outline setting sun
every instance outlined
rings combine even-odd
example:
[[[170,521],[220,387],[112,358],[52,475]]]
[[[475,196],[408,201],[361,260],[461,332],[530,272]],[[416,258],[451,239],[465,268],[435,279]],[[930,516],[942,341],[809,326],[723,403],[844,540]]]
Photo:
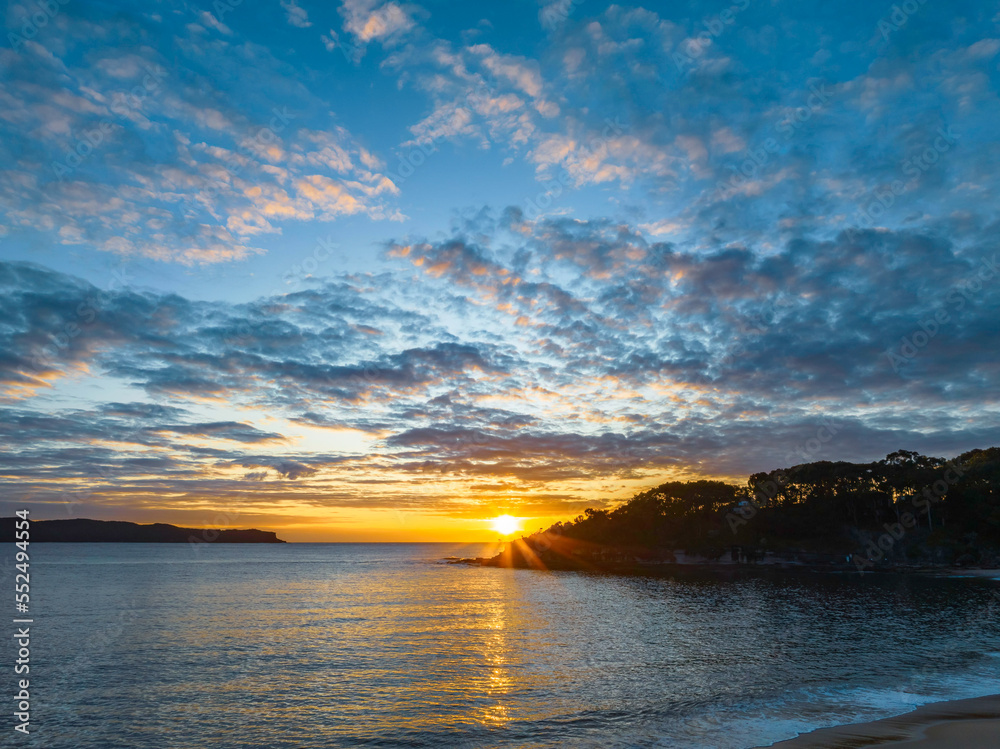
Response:
[[[509,535],[521,530],[520,520],[507,514],[494,518],[492,522],[493,528],[502,535]]]

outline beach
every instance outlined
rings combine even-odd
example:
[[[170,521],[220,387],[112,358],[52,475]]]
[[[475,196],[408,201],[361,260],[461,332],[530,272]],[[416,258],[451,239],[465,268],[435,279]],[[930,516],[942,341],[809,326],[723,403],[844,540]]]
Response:
[[[978,577],[1000,581],[1000,569],[978,568],[950,568],[945,576],[954,577]]]
[[[917,749],[993,749],[1000,745],[1000,695],[929,704],[903,715],[871,722],[820,729],[773,745],[770,749],[860,749],[864,747],[903,747]]]

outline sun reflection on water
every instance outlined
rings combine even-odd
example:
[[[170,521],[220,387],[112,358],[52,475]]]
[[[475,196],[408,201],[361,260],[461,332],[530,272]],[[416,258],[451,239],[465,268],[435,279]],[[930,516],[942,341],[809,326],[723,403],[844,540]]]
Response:
[[[507,697],[511,693],[513,682],[510,671],[509,656],[510,645],[508,631],[508,615],[504,601],[501,600],[489,606],[486,625],[491,629],[485,640],[484,660],[489,670],[486,692],[490,701],[482,711],[480,722],[491,727],[504,727],[510,720],[507,703]]]

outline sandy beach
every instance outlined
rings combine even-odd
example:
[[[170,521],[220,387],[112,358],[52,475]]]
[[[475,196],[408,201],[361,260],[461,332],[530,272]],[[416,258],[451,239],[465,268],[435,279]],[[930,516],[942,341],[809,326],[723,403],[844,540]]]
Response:
[[[946,576],[953,577],[979,577],[996,580],[1000,580],[1000,569],[983,569],[979,568],[971,569],[954,568],[947,571]]]
[[[1000,745],[1000,695],[930,704],[906,714],[873,722],[825,728],[771,745],[773,749],[860,749],[864,747],[904,747],[918,749],[994,749]]]

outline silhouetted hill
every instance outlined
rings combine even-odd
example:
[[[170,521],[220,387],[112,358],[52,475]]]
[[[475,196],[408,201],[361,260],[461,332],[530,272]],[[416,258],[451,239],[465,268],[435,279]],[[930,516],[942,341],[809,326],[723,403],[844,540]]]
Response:
[[[105,521],[85,519],[31,521],[30,542],[97,542],[170,543],[202,542],[213,543],[286,543],[276,537],[276,533],[254,529],[242,530],[223,530],[186,528],[160,523],[143,525],[121,521]],[[0,519],[0,531],[6,541],[15,541],[15,522],[17,518],[5,517]]]
[[[508,545],[504,553],[485,563],[497,566],[606,569],[696,560],[704,564],[835,566],[861,570],[946,566],[1000,567],[1000,448],[976,449],[950,460],[900,450],[875,463],[816,462],[749,476],[745,486],[716,481],[668,482],[643,492],[614,509],[588,509],[573,521],[556,525]]]

